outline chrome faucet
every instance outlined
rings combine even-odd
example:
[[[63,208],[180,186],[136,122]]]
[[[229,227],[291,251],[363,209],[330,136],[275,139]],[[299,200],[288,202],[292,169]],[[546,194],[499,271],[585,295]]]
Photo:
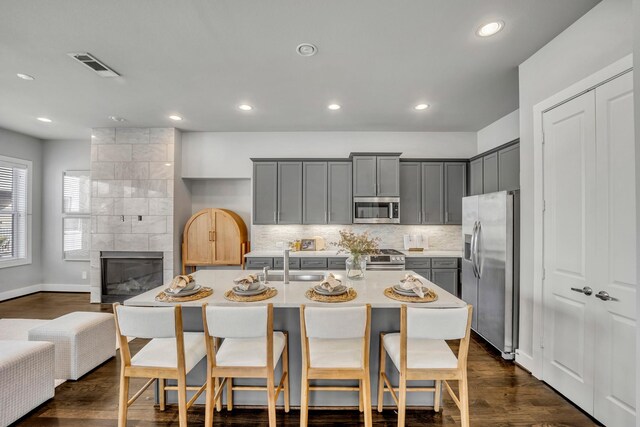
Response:
[[[266,265],[263,269],[264,284],[268,284],[268,273],[269,267],[267,266]]]
[[[284,250],[283,271],[283,283],[288,285],[289,281],[289,262],[290,252],[289,248]]]

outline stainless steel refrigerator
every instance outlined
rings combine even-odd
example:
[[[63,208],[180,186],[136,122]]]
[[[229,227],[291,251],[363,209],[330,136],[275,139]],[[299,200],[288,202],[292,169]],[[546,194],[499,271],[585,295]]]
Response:
[[[467,197],[463,198],[463,217],[462,234],[464,249],[462,264],[462,283],[461,296],[464,301],[473,305],[472,329],[500,351],[505,359],[514,359],[518,341],[519,263],[519,191],[509,192],[502,191],[488,194]]]

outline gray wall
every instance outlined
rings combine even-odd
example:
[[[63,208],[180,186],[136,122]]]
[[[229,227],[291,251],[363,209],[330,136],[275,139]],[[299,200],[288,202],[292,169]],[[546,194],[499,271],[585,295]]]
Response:
[[[90,170],[90,162],[91,144],[90,140],[49,140],[43,142],[43,187],[42,210],[43,214],[42,223],[42,252],[43,266],[42,283],[62,285],[89,285],[89,261],[64,261],[62,250],[62,178],[64,170]],[[82,272],[87,272],[87,278],[82,280]]]
[[[520,351],[532,356],[533,342],[532,332],[533,304],[532,292],[533,288],[534,221],[533,210],[534,205],[533,134],[533,106],[586,77],[622,58],[632,52],[632,0],[603,0],[590,11],[523,63],[519,66],[520,144],[521,209],[521,306]]]
[[[41,140],[22,134],[0,128],[0,155],[33,161],[32,180],[32,264],[6,268],[0,268],[0,294],[9,291],[24,287],[41,283],[42,275],[41,236],[42,206],[42,194],[43,144]]]
[[[636,203],[637,225],[636,230],[640,231],[640,66],[636,67],[640,62],[640,0],[634,0],[633,11],[634,20],[633,24],[634,34],[634,91],[635,103],[634,107],[635,111],[636,165]],[[637,334],[636,349],[636,359],[637,363],[636,370],[636,412],[640,406],[640,356],[640,327],[636,327]],[[635,292],[637,297],[636,306],[636,312],[640,307],[640,289]],[[640,239],[636,238],[637,246],[637,253],[640,254]],[[637,264],[637,277],[640,278],[640,261]],[[635,425],[640,426],[640,416],[637,416]]]

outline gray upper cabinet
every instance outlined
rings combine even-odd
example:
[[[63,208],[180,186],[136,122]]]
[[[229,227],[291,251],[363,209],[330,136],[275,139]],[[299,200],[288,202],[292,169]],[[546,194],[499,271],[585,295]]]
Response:
[[[493,153],[483,157],[483,193],[490,193],[498,191],[498,153]]]
[[[519,144],[517,144],[498,151],[499,191],[508,191],[515,190],[520,188],[519,177],[520,164]]]
[[[400,195],[399,184],[399,158],[394,156],[377,156],[377,196],[386,197],[397,197]]]
[[[353,201],[352,188],[352,162],[328,162],[328,224],[352,224],[352,205]]]
[[[422,224],[442,224],[444,221],[444,167],[443,163],[422,163]]]
[[[373,197],[377,195],[377,156],[355,156],[352,158],[353,166],[353,193],[354,197]]]
[[[253,224],[277,224],[278,177],[278,167],[277,162],[255,162],[253,165]]]
[[[302,224],[327,224],[328,183],[327,174],[327,162],[303,162],[303,189],[302,193],[303,201],[303,215]]]
[[[444,224],[462,224],[462,199],[466,194],[466,163],[444,163],[445,185],[445,213]]]
[[[470,162],[469,167],[469,196],[483,194],[483,158],[478,158]]]
[[[421,201],[421,162],[402,162],[400,165],[400,224],[420,224],[422,220],[421,215],[422,210]]]
[[[302,189],[303,185],[302,172],[302,162],[297,161],[295,162],[278,162],[278,220],[278,224],[302,224]]]

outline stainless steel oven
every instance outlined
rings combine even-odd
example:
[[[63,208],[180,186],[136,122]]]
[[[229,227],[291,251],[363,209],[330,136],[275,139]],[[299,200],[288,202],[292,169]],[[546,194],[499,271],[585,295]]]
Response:
[[[354,197],[354,208],[353,223],[379,224],[399,224],[399,197]]]

